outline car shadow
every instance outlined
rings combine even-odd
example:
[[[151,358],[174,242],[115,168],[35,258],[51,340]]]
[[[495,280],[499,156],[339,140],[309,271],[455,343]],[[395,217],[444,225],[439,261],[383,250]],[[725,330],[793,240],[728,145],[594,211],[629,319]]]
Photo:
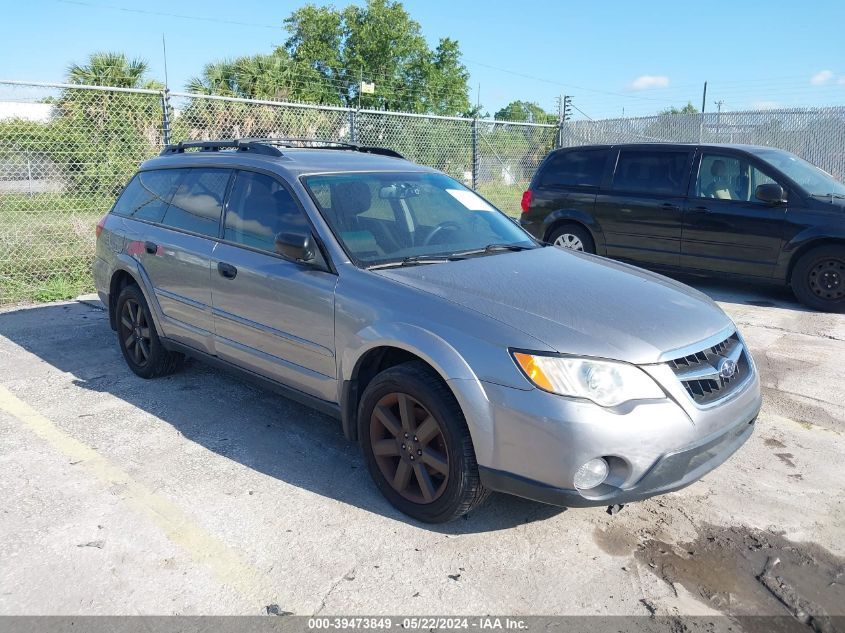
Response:
[[[566,510],[498,493],[470,514],[449,524],[431,525],[418,522],[396,511],[375,488],[357,446],[344,438],[339,421],[270,391],[255,386],[229,373],[189,359],[175,375],[149,381],[136,377],[126,366],[104,312],[81,303],[68,303],[0,313],[0,334],[61,372],[70,373],[77,388],[109,394],[151,414],[178,431],[185,438],[256,471],[310,492],[431,531],[453,535],[498,531],[553,517]],[[78,415],[90,415],[91,411],[78,411]]]
[[[725,279],[678,274],[669,274],[668,276],[694,288],[710,296],[714,301],[735,304],[767,308],[773,308],[799,312],[816,312],[799,302],[788,287],[753,283],[730,279]]]

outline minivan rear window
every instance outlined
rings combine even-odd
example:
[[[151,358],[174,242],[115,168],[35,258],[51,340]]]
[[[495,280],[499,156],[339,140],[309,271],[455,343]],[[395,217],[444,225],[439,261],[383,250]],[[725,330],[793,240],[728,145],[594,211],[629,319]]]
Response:
[[[559,152],[552,156],[542,169],[539,185],[545,187],[582,186],[598,187],[601,183],[608,151],[604,149],[593,149],[589,150],[578,150]]]
[[[613,181],[613,189],[632,192],[643,192],[659,194],[684,195],[686,189],[686,181],[689,152],[683,152],[659,150],[630,150],[622,149],[620,153]]]

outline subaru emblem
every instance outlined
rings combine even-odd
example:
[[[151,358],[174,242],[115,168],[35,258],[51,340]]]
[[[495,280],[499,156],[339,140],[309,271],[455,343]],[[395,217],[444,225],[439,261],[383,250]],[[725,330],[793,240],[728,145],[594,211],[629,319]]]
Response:
[[[733,378],[737,371],[737,363],[731,359],[725,358],[719,362],[718,369],[719,376],[723,379],[726,380]]]

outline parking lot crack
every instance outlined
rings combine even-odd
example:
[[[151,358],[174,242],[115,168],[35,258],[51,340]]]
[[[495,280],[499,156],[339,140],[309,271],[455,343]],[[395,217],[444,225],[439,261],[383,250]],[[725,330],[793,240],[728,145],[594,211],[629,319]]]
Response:
[[[353,566],[338,578],[330,587],[326,593],[322,597],[320,605],[314,613],[313,616],[319,615],[325,607],[330,596],[343,581],[349,581],[355,579],[356,566]]]

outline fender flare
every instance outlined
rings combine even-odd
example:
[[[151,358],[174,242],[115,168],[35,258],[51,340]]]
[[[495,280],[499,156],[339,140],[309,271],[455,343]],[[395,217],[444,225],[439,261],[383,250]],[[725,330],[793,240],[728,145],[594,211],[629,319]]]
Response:
[[[341,419],[345,436],[352,441],[357,440],[357,403],[359,398],[357,376],[363,359],[373,350],[383,347],[390,347],[400,349],[416,356],[431,366],[447,384],[461,407],[477,451],[492,440],[482,441],[483,434],[492,430],[492,422],[486,421],[485,408],[481,406],[486,400],[481,383],[461,354],[448,341],[428,330],[415,324],[398,322],[370,325],[352,336],[353,345],[347,345],[339,359],[339,401],[341,405]]]
[[[111,291],[111,281],[118,272],[123,272],[129,275],[140,288],[149,307],[153,318],[155,328],[159,332],[163,332],[162,326],[163,314],[154,293],[152,282],[139,262],[135,259],[124,253],[116,254],[116,263],[112,270],[109,280],[109,288]],[[112,298],[110,293],[109,301],[116,300],[116,297]],[[109,310],[110,316],[111,319],[111,310]]]

